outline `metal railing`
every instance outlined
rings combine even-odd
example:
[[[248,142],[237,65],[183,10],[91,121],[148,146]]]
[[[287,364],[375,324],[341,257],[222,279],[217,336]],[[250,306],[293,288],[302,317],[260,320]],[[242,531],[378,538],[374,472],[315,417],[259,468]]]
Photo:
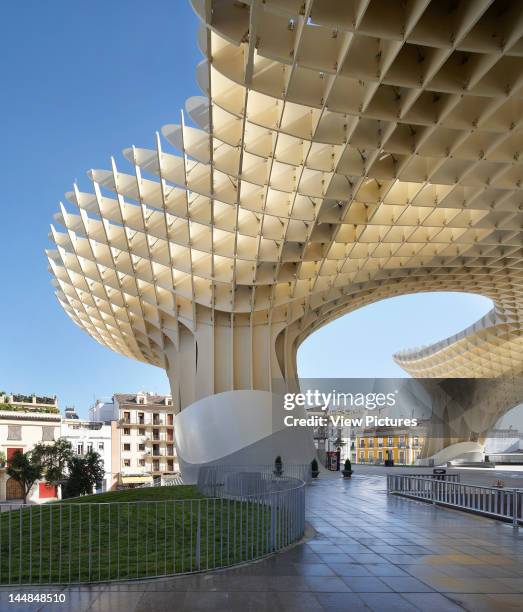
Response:
[[[448,482],[455,482],[459,483],[461,480],[461,476],[459,472],[454,473],[447,473],[441,474],[427,473],[401,474],[401,476],[412,478],[422,478],[434,480],[440,480]]]
[[[437,479],[423,475],[396,475],[388,474],[387,479],[387,493],[394,494],[447,506],[487,516],[511,523],[517,528],[523,521],[523,491],[519,489],[512,489],[482,486]]]
[[[0,584],[66,584],[150,578],[215,569],[261,558],[291,544],[303,536],[305,525],[305,482],[285,477],[273,485],[250,494],[236,490],[229,494],[223,491],[219,496],[190,499],[166,499],[159,501],[137,501],[102,503],[76,501],[24,507],[0,504]]]
[[[232,491],[233,482],[235,482],[236,491],[240,494],[267,492],[268,482],[271,490],[277,490],[278,482],[285,483],[292,479],[306,483],[311,482],[311,464],[283,464],[280,472],[274,465],[255,465],[246,467],[231,465],[203,466],[198,469],[197,485],[200,492],[205,495],[216,496],[221,496],[223,491]]]

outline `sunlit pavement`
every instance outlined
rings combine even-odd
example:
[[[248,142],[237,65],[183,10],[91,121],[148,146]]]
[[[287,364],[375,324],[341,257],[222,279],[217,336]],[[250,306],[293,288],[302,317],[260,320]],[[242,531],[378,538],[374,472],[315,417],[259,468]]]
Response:
[[[191,576],[60,590],[68,597],[66,604],[8,604],[8,593],[21,592],[13,587],[1,590],[0,610],[118,610],[158,612],[170,610],[270,611],[335,610],[436,610],[440,612],[451,610],[523,610],[523,529],[518,533],[509,525],[464,513],[392,496],[386,496],[384,472],[373,474],[355,474],[351,480],[343,480],[339,474],[324,473],[308,490],[308,522],[317,531],[309,540],[285,552],[259,562],[234,569]],[[22,589],[34,593],[50,589]]]

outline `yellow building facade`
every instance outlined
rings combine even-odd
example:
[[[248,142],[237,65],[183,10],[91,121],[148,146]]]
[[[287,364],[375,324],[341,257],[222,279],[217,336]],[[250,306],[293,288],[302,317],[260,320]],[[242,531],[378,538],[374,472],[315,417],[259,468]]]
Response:
[[[384,464],[386,460],[392,459],[397,465],[414,465],[419,458],[426,438],[420,431],[404,430],[386,430],[382,431],[376,430],[362,432],[355,436],[351,445],[351,458],[354,463],[363,464]]]

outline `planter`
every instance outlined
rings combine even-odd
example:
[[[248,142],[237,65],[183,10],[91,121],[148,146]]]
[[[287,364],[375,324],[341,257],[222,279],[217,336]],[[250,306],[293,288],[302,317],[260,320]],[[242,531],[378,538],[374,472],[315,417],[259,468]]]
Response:
[[[353,472],[352,470],[344,470],[346,469],[342,470],[343,478],[351,478],[351,476]]]
[[[283,475],[283,469],[275,469],[274,471],[273,469],[273,474],[278,477],[284,476]]]
[[[318,478],[319,472],[319,470],[312,470],[311,473],[312,478],[314,479]]]

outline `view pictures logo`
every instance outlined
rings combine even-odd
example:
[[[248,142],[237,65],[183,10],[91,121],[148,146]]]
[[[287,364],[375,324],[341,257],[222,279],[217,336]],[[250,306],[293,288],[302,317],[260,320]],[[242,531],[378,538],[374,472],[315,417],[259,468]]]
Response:
[[[303,393],[286,393],[284,396],[284,409],[289,411],[293,410],[297,406],[309,408],[321,408],[324,412],[328,408],[334,409],[355,408],[365,408],[370,411],[378,408],[395,406],[396,402],[397,391],[386,393],[353,393],[349,392],[345,393],[333,391],[327,393],[323,392],[317,390],[308,390]]]

